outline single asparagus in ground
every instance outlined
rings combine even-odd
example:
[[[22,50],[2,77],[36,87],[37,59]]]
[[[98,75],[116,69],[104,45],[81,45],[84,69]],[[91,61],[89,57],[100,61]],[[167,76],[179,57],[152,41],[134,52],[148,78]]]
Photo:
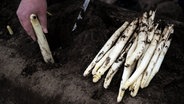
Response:
[[[40,24],[38,20],[36,15],[35,14],[31,14],[30,16],[30,20],[31,22],[36,35],[39,46],[40,47],[43,58],[46,63],[54,63],[54,58],[53,60],[52,54],[49,47],[47,40],[43,32]]]
[[[7,29],[10,35],[13,35],[14,33],[12,29],[9,25],[7,25]]]

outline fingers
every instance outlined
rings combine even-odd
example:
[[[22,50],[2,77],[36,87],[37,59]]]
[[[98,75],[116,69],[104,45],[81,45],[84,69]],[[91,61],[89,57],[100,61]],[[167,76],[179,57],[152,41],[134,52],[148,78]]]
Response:
[[[22,14],[17,13],[19,20],[24,29],[31,38],[35,41],[36,41],[36,37],[34,32],[30,21],[29,20],[29,16],[28,15],[26,16],[22,16]],[[47,26],[47,20],[46,13],[44,14],[38,14],[38,17],[41,25],[44,33],[48,33]]]
[[[47,20],[46,13],[40,13],[42,14],[38,14],[38,16],[40,23],[42,27],[42,29],[44,33],[48,33],[47,26]]]
[[[29,36],[35,41],[36,41],[36,37],[31,24],[29,20],[29,16],[28,15],[26,16],[22,16],[21,14],[17,13],[17,15],[22,26]]]

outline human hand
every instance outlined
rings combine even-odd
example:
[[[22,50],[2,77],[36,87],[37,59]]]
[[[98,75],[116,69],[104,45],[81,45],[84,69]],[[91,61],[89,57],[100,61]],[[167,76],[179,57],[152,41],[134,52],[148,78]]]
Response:
[[[21,24],[29,36],[35,41],[36,41],[36,37],[31,24],[30,19],[31,18],[29,18],[31,14],[35,14],[37,15],[41,25],[44,33],[48,33],[47,26],[47,19],[46,14],[47,8],[47,4],[46,0],[21,0],[21,1],[17,10],[17,15]]]

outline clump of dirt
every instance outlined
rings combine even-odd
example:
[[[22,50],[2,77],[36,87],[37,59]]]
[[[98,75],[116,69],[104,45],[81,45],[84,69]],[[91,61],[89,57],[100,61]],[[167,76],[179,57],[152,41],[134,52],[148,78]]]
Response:
[[[91,80],[91,76],[84,78],[82,74],[84,70],[114,31],[126,20],[130,21],[138,16],[139,14],[135,12],[111,5],[96,1],[92,1],[83,20],[80,23],[79,27],[75,32],[71,32],[73,25],[80,10],[83,0],[56,0],[58,3],[51,2],[48,7],[48,11],[54,15],[52,16],[48,16],[48,25],[49,33],[46,35],[53,53],[54,58],[56,62],[55,64],[46,64],[44,63],[37,43],[32,41],[26,34],[20,25],[15,13],[17,7],[19,2],[15,0],[8,1],[2,0],[1,7],[0,22],[0,98],[0,103],[5,104],[41,104],[48,104],[52,103],[57,104],[69,103],[76,104],[81,104],[85,103],[90,104],[112,104],[116,103],[116,98],[123,70],[119,71],[113,80],[109,89],[105,90],[102,86],[103,80],[96,84],[93,84]],[[184,23],[167,18],[164,16],[157,15],[158,20],[161,18],[163,23],[175,23],[175,32],[173,35],[172,43],[160,70],[153,80],[148,88],[141,90],[135,98],[130,97],[128,93],[126,93],[122,103],[130,104],[134,103],[137,104],[144,103],[153,104],[157,103],[170,104],[184,104],[183,96],[183,92],[184,83],[182,82],[184,71],[184,49],[181,47],[184,47],[184,36],[181,34],[184,34]],[[14,35],[10,36],[5,28],[8,23],[14,31]]]

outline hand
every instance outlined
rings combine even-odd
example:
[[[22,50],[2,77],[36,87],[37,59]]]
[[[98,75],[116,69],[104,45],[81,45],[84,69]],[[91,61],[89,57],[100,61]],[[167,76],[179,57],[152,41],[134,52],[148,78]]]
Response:
[[[17,15],[21,24],[29,36],[31,36],[31,37],[35,42],[36,38],[36,37],[31,24],[30,19],[30,15],[34,13],[35,14],[37,15],[41,25],[44,33],[48,33],[47,26],[47,19],[46,15],[47,9],[47,4],[46,0],[21,0],[20,4],[17,11]]]

